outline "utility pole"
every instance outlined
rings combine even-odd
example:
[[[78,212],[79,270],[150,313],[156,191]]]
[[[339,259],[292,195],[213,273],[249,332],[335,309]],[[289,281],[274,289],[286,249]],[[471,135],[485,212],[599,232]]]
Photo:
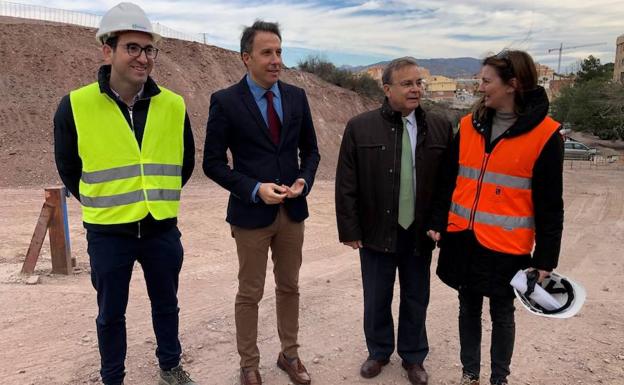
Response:
[[[565,51],[570,50],[578,48],[594,46],[603,45],[607,43],[602,42],[604,43],[596,43],[580,45],[574,46],[564,47],[562,42],[558,48],[554,48],[548,49],[548,53],[550,53],[554,51],[558,51],[558,59],[557,74],[561,75],[560,74],[560,69],[561,63],[562,51],[567,50]],[[553,77],[554,79],[554,74]]]

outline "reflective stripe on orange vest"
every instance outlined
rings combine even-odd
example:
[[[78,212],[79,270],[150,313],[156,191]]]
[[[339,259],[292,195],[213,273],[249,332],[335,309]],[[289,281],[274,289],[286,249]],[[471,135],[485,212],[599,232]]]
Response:
[[[558,129],[561,124],[548,117],[530,131],[515,137],[501,139],[490,153],[485,153],[485,138],[472,126],[472,115],[466,115],[460,122],[460,140],[459,169],[449,215],[447,231],[454,232],[472,229],[481,246],[500,252],[519,255],[532,253],[535,238],[533,201],[532,196],[532,175],[534,165],[545,144]]]

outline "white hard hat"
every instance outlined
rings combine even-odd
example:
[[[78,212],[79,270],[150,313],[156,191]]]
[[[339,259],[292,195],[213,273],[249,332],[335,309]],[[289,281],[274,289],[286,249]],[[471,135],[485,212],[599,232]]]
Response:
[[[123,2],[110,9],[101,19],[100,26],[96,34],[96,41],[103,43],[116,32],[125,31],[133,31],[144,32],[152,35],[154,42],[160,41],[161,36],[154,32],[151,23],[142,9],[138,6],[132,3],[127,2]]]
[[[536,315],[553,318],[570,318],[579,312],[586,298],[586,290],[578,283],[562,275],[555,272],[551,272],[549,277],[545,278],[542,283],[538,285],[556,301],[560,305],[550,310],[539,304],[535,300],[533,295],[527,297],[526,293],[520,293],[519,289],[514,288],[514,293],[524,307],[530,312]]]

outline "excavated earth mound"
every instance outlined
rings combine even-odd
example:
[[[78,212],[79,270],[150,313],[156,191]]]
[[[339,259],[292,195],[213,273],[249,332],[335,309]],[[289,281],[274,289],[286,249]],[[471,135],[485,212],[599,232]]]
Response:
[[[94,38],[95,30],[79,26],[4,17],[0,17],[0,130],[0,160],[3,170],[0,174],[0,187],[38,186],[59,183],[53,156],[53,116],[61,97],[80,86],[95,81],[98,68],[102,63],[101,49]],[[200,168],[210,96],[213,92],[239,81],[245,72],[238,53],[213,46],[174,39],[164,39],[159,45],[161,51],[152,75],[157,82],[184,96],[195,136],[197,166],[193,180],[204,178]],[[342,133],[348,118],[379,105],[376,101],[363,98],[355,93],[330,84],[309,73],[285,69],[281,79],[305,89],[310,103],[322,158],[317,177],[323,179],[333,178]]]

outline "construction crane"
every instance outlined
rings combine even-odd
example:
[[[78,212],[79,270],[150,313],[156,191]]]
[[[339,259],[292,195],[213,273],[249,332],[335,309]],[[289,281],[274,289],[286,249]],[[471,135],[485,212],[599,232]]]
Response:
[[[557,74],[560,74],[561,59],[562,55],[562,51],[567,50],[586,47],[602,45],[607,44],[603,42],[604,43],[596,43],[580,45],[574,46],[566,47],[565,48],[561,42],[560,47],[556,48],[548,49],[548,53],[550,53],[554,51],[558,51],[558,61]]]

